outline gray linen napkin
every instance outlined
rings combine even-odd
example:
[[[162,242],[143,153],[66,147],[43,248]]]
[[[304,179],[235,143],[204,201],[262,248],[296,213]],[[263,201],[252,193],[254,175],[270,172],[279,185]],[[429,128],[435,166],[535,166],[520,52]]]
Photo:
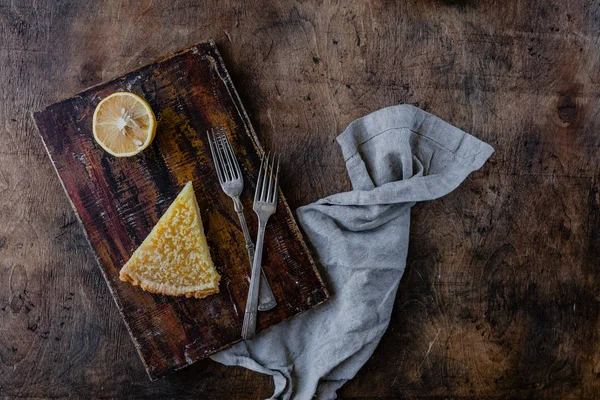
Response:
[[[252,341],[241,342],[213,356],[213,360],[228,365],[238,365],[273,376],[275,385],[274,399],[335,399],[336,390],[353,377],[372,354],[388,326],[397,288],[405,268],[409,238],[410,208],[418,201],[436,199],[452,191],[473,171],[479,169],[493,152],[492,147],[430,114],[410,105],[399,105],[380,110],[352,122],[338,138],[353,187],[352,191],[333,195],[298,209],[298,218],[307,238],[314,248],[321,272],[332,294],[329,302],[261,333]]]

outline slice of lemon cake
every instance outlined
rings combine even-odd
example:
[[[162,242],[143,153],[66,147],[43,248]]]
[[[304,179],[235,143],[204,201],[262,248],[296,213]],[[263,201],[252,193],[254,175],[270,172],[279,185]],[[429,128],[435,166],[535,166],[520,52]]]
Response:
[[[219,286],[220,276],[214,267],[210,254],[200,215],[199,209],[193,188],[192,182],[188,182],[175,200],[170,206],[147,237],[120,271],[120,279],[141,286],[144,290],[154,293],[169,295],[202,298],[219,292]]]

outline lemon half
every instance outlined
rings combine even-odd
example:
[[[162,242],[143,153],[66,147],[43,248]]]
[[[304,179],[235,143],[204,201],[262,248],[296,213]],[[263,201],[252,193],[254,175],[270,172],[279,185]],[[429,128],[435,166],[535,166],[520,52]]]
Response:
[[[156,118],[149,104],[142,98],[135,94],[127,92],[116,92],[104,99],[97,105],[93,117],[93,133],[95,141],[107,152],[116,157],[129,157],[137,154],[149,146],[154,138],[156,130]]]

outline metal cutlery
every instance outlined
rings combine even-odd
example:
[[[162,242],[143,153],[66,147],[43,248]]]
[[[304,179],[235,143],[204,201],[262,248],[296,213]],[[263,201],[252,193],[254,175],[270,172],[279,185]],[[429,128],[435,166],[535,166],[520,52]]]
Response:
[[[275,213],[278,194],[277,185],[278,187],[279,158],[273,155],[272,158],[268,155],[262,159],[256,186],[253,208],[258,218],[258,230],[256,244],[256,249],[253,262],[251,278],[242,331],[242,338],[247,339],[253,339],[256,333],[259,281],[259,271],[261,267],[265,229],[269,218]]]
[[[230,142],[223,127],[219,127],[207,133],[210,149],[220,185],[222,189],[234,202],[234,208],[238,216],[245,240],[248,256],[250,261],[250,265],[253,265],[254,259],[255,247],[250,236],[243,211],[243,206],[240,200],[240,195],[243,189],[244,183],[240,167]],[[259,282],[259,289],[258,310],[265,311],[272,309],[277,303],[259,262],[259,267],[256,274],[253,268],[251,281],[255,280]]]

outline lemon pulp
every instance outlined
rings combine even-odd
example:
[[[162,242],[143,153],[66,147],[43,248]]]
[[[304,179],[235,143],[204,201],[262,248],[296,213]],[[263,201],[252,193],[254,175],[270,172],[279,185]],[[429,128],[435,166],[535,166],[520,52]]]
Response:
[[[124,92],[117,92],[102,100],[95,109],[93,120],[93,132],[95,141],[106,151],[115,157],[128,157],[139,153],[150,145],[155,135],[156,127],[156,118],[149,104],[142,98],[134,93]]]

